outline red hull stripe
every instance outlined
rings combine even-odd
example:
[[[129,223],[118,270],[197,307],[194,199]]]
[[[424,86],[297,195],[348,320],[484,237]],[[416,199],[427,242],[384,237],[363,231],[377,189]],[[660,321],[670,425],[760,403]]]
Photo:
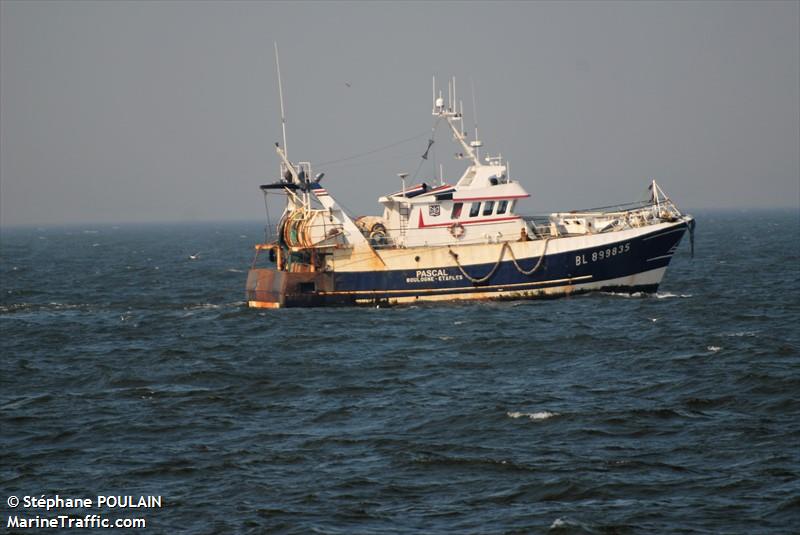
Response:
[[[452,199],[454,202],[469,201],[495,200],[506,200],[531,197],[528,193],[524,195],[520,195],[512,196],[507,195],[503,196],[493,196],[479,197],[457,198]]]
[[[416,184],[418,185],[411,186],[406,188],[405,192],[402,190],[396,192],[389,195],[390,196],[396,196],[401,195],[404,193],[407,195],[413,193],[414,193],[423,188],[423,184]]]
[[[421,211],[419,214],[418,228],[447,227],[455,223],[459,223],[466,226],[467,225],[485,223],[491,223],[516,220],[520,220],[522,216],[516,216],[499,218],[489,219],[467,220],[455,220],[447,223],[425,224],[423,218]]]

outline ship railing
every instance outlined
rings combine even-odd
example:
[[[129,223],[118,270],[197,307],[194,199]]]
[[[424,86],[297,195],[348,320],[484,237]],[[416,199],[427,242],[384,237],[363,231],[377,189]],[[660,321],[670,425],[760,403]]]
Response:
[[[552,216],[560,216],[564,217],[593,215],[600,216],[624,215],[639,212],[651,211],[655,214],[668,214],[677,217],[682,215],[670,199],[666,198],[656,202],[651,200],[627,203],[577,210],[573,210],[566,212],[557,212],[547,215]],[[536,215],[531,217],[540,217],[540,215]]]
[[[299,179],[303,182],[313,179],[312,170],[310,162],[298,162],[293,165],[298,175]],[[291,172],[288,166],[283,162],[280,163],[280,171],[281,175],[284,179],[289,180],[291,176]]]
[[[555,237],[565,235],[609,232],[631,228],[636,228],[679,219],[683,215],[669,198],[657,201],[648,201],[628,203],[582,210],[574,210],[567,212],[557,212],[545,215],[540,214],[523,216],[534,234],[541,237]],[[585,224],[576,230],[576,224]]]

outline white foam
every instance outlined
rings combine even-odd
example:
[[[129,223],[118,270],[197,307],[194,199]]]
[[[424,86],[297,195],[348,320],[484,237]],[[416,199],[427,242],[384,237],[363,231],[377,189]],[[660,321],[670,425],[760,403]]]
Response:
[[[712,352],[715,353],[721,350],[721,347],[711,345],[707,347],[707,350]]]
[[[725,336],[732,337],[753,337],[757,335],[757,331],[740,331],[738,332],[730,333]]]
[[[622,292],[604,291],[600,294],[606,295],[625,298],[639,298],[643,297],[648,294],[646,294],[639,292],[630,293]]]
[[[551,418],[559,415],[559,413],[548,411],[542,411],[531,413],[526,413],[514,411],[515,412],[507,412],[507,416],[515,419],[525,417],[529,418],[531,420],[543,420]]]
[[[671,292],[657,292],[653,294],[641,292],[628,293],[624,292],[619,292],[605,291],[600,293],[607,295],[628,298],[639,298],[648,297],[652,295],[659,299],[670,298],[690,298],[694,296],[691,294],[675,294]]]
[[[693,294],[677,294],[670,292],[656,292],[655,297],[659,299],[670,298],[691,298]]]
[[[197,304],[189,305],[183,307],[183,309],[188,311],[191,310],[214,309],[220,308],[220,305],[211,303],[201,303]]]

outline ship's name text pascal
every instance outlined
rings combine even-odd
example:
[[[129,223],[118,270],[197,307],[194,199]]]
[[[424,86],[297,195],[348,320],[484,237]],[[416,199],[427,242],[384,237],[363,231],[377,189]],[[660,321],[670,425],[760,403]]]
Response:
[[[451,274],[445,269],[424,269],[422,270],[416,270],[415,276],[406,278],[406,283],[410,284],[430,282],[441,282],[462,280],[464,276],[459,274],[457,275]]]

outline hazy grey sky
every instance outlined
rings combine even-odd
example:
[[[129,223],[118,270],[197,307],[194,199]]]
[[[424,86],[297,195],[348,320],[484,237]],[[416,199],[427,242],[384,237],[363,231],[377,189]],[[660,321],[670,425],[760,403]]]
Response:
[[[471,131],[473,118],[469,79],[474,80],[481,136],[488,151],[509,157],[512,172],[532,193],[526,212],[586,207],[639,199],[652,175],[683,208],[800,206],[800,2],[565,2],[469,3],[77,2],[1,2],[0,13],[0,225],[111,221],[263,219],[263,202],[257,185],[277,178],[278,161],[272,145],[281,138],[272,41],[279,42],[287,112],[290,158],[315,162],[335,160],[421,134],[419,139],[361,159],[318,168],[327,172],[324,185],[355,213],[377,213],[376,197],[399,187],[396,172],[416,170],[431,124],[431,76],[456,75]],[[450,158],[456,149],[441,129],[432,159],[445,165],[445,179],[456,180],[463,167]],[[435,173],[428,163],[421,176]]]

